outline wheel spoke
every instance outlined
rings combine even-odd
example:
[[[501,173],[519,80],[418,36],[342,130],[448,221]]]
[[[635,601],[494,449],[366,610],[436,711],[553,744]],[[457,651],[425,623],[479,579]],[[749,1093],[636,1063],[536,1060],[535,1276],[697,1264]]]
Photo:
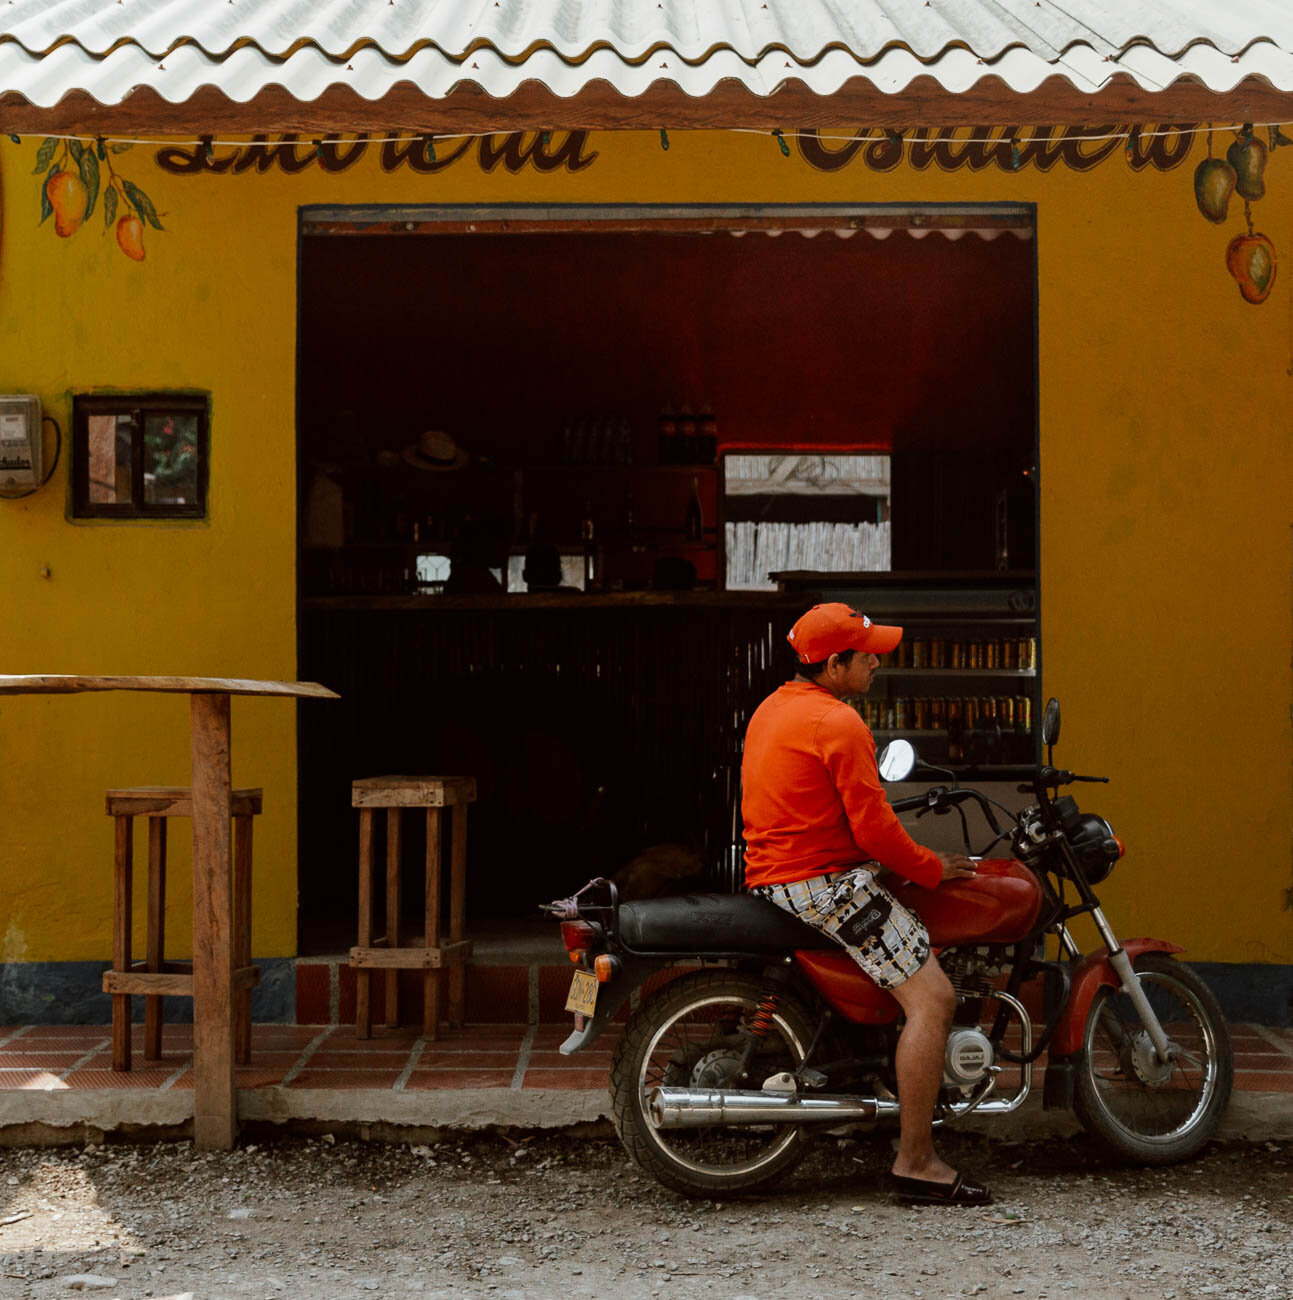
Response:
[[[1174,1050],[1174,1060],[1162,1062],[1128,997],[1118,989],[1106,989],[1098,995],[1102,1000],[1089,1019],[1084,1058],[1096,1105],[1107,1121],[1126,1133],[1153,1144],[1174,1141],[1198,1124],[1218,1086],[1217,1045],[1207,1014],[1188,982],[1169,970],[1150,969],[1138,972],[1141,984]]]
[[[658,1029],[645,1055],[639,1085],[643,1094],[667,1080],[657,1061],[667,1060],[670,1085],[697,1088],[735,1087],[734,1076],[746,1048],[745,1029],[756,1007],[755,999],[726,996],[685,1007]],[[702,1174],[738,1174],[755,1170],[778,1156],[798,1136],[794,1125],[758,1125],[650,1130],[649,1138],[673,1159]],[[752,1060],[765,1075],[783,1069],[794,1069],[803,1058],[804,1046],[782,1016],[775,1014],[767,1037],[760,1043]]]

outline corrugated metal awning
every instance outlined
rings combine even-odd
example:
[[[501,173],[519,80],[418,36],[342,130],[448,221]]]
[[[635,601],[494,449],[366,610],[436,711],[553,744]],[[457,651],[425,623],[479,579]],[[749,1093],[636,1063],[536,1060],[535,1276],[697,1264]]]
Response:
[[[513,127],[808,126],[856,121],[946,123],[1273,118],[1293,104],[1293,7],[1284,0],[1253,0],[1224,5],[1196,0],[952,0],[714,0],[329,0],[128,0],[10,0],[0,10],[0,125],[8,129],[345,130],[389,126],[440,131]]]

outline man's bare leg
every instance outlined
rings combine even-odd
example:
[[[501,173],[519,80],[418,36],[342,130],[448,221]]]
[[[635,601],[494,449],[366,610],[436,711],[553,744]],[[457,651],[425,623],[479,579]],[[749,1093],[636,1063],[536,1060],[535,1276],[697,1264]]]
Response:
[[[900,1108],[900,1140],[892,1172],[903,1177],[951,1183],[957,1174],[934,1151],[932,1132],[933,1113],[943,1075],[946,1045],[955,1007],[955,993],[937,960],[932,956],[916,974],[891,991],[905,1013],[906,1022],[899,1039],[895,1059]]]

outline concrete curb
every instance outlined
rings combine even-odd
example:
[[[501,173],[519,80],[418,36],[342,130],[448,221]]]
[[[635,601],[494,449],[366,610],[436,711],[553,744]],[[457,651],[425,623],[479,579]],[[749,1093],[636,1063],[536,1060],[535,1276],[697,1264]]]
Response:
[[[261,1088],[239,1092],[239,1118],[247,1124],[268,1124],[314,1132],[330,1128],[371,1128],[389,1138],[400,1130],[561,1129],[610,1119],[609,1096],[603,1090],[525,1089],[471,1089],[412,1092]],[[128,1132],[182,1128],[192,1123],[192,1091],[106,1090],[0,1091],[0,1146],[7,1130],[18,1143],[56,1141],[58,1130]],[[1293,1093],[1235,1093],[1218,1137],[1241,1141],[1293,1140]],[[947,1129],[977,1133],[1007,1141],[1068,1138],[1082,1131],[1070,1112],[1045,1112],[1036,1093],[1016,1113],[1006,1116],[970,1118]]]

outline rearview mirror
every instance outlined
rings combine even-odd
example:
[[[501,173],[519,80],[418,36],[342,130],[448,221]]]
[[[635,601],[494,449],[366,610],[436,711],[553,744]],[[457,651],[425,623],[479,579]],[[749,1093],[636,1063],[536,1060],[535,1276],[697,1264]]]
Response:
[[[1061,721],[1060,703],[1056,697],[1050,697],[1045,707],[1041,727],[1041,740],[1044,745],[1051,746],[1057,743],[1060,735]]]
[[[916,755],[913,745],[905,739],[897,739],[888,743],[880,753],[878,764],[879,772],[882,779],[888,782],[895,782],[904,780],[911,775],[916,763]]]

